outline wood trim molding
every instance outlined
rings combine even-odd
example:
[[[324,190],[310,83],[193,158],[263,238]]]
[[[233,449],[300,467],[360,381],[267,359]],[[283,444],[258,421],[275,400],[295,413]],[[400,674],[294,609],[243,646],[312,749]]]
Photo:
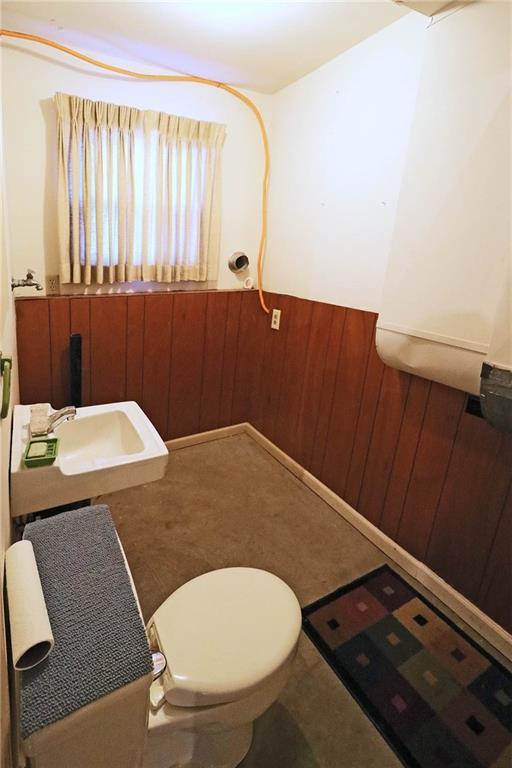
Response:
[[[470,339],[466,339],[444,335],[418,328],[403,326],[393,323],[386,322],[379,318],[377,322],[377,329],[417,338],[445,345],[446,346],[451,346],[485,355],[488,353],[490,344]]]
[[[351,506],[249,423],[245,422],[232,426],[213,430],[167,441],[166,445],[172,451],[198,444],[226,438],[241,433],[247,434],[350,524],[377,547],[401,569],[428,590],[503,656],[512,662],[512,636],[469,600],[446,582],[431,569],[415,558],[359,513]]]
[[[226,438],[237,434],[248,433],[248,429],[251,425],[245,423],[241,423],[235,425],[224,427],[203,432],[173,439],[165,442],[169,450],[177,450],[199,444]]]

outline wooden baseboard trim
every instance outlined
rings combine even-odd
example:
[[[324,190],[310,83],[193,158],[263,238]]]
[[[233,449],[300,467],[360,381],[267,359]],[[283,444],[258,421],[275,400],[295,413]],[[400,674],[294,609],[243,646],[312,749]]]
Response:
[[[507,659],[512,662],[512,636],[470,601],[446,582],[426,565],[415,558],[370,522],[330,489],[250,424],[246,422],[231,426],[168,441],[165,445],[174,450],[243,433],[247,434],[342,517],[377,547],[400,568],[433,594],[444,604]]]
[[[165,442],[166,446],[173,451],[199,444],[226,438],[237,434],[246,433],[249,425],[246,423],[240,423],[240,424],[224,427],[187,436],[172,439]]]
[[[317,495],[376,546],[391,560],[395,562],[399,567],[432,593],[443,603],[457,614],[463,621],[480,635],[508,660],[512,661],[512,636],[504,629],[427,566],[415,558],[365,518],[319,480],[269,440],[250,424],[246,424],[246,432],[259,444]]]

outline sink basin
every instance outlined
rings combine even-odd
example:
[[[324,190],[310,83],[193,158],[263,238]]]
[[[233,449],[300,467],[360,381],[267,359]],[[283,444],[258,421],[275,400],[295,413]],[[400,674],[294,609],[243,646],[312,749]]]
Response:
[[[23,463],[23,454],[29,439],[30,406],[16,406],[14,410],[11,464],[11,515],[14,517],[54,507],[160,479],[164,475],[168,459],[168,450],[148,418],[135,402],[117,403],[79,408],[74,420],[62,422],[51,435],[59,438],[58,455],[53,465],[36,468],[26,468]]]
[[[144,449],[144,444],[139,434],[124,411],[116,409],[111,411],[80,416],[71,421],[65,421],[56,428],[55,435],[60,439],[59,450],[61,471],[65,474],[73,474],[109,465],[113,458],[130,459],[133,454],[141,453]]]

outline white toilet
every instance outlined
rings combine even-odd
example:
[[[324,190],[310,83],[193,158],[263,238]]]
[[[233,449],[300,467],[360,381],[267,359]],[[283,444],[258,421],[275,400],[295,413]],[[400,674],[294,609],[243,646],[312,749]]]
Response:
[[[287,681],[296,652],[301,626],[300,606],[293,591],[275,575],[259,569],[237,567],[218,570],[200,576],[183,585],[166,600],[150,619],[147,629],[152,647],[161,651],[166,656],[167,668],[151,686],[151,705],[143,768],[235,768],[243,759],[250,747],[254,720],[272,705]]]

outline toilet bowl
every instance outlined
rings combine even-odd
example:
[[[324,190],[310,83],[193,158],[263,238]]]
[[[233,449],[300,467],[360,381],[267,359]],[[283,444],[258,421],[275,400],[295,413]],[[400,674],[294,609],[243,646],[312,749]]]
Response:
[[[300,606],[292,590],[278,577],[260,569],[237,567],[217,570],[197,577],[176,590],[157,610],[148,623],[147,629],[151,646],[164,654],[168,664],[163,673],[151,686],[151,703],[143,768],[235,768],[243,759],[250,747],[254,720],[274,703],[288,679],[296,652],[301,626]]]

